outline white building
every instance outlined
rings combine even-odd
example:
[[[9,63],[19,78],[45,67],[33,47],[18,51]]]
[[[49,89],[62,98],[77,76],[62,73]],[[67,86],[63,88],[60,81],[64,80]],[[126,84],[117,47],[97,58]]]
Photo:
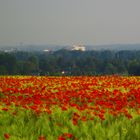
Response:
[[[50,52],[49,51],[48,49],[46,49],[42,51],[46,52]]]
[[[85,51],[87,49],[82,45],[73,45],[72,49],[70,50],[74,50]]]

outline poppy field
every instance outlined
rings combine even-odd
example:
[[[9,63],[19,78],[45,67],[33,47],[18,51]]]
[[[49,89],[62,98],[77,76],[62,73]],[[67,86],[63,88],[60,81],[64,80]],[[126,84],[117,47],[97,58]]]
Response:
[[[0,79],[0,140],[70,140],[140,140],[140,77],[132,76],[133,77],[113,76],[75,76],[70,77],[64,76],[59,77],[47,76],[49,77],[41,76],[1,76]]]

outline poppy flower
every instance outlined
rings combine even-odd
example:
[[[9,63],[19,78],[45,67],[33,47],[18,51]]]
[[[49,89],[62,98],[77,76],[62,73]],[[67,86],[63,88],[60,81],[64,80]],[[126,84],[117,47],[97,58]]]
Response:
[[[5,133],[4,136],[5,139],[9,139],[10,137],[11,136],[7,133]]]
[[[44,136],[41,136],[37,139],[40,140],[46,140]]]

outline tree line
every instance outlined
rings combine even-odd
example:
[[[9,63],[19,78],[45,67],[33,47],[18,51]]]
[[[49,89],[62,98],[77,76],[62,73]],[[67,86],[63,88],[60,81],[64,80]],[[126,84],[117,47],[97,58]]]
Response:
[[[110,75],[114,74],[125,75],[140,75],[140,51],[112,51],[108,50],[100,51],[84,51],[86,52],[78,51],[70,51],[62,49],[54,52],[18,52],[8,53],[0,52],[0,75],[72,75]]]

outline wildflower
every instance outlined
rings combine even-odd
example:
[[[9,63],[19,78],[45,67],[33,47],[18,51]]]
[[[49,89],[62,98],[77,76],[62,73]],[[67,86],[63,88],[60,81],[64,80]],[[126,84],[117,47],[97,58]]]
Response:
[[[40,140],[46,140],[44,136],[41,136],[37,139]]]
[[[78,123],[78,119],[73,118],[73,125],[77,125]]]
[[[74,136],[70,133],[64,133],[64,136],[68,138],[72,138]]]
[[[80,119],[84,122],[87,120],[86,116],[84,116]]]
[[[5,133],[4,136],[5,139],[9,139],[10,137],[11,136],[7,133]]]
[[[61,134],[58,138],[58,140],[65,140],[67,139],[63,136]]]
[[[6,108],[2,108],[2,110],[7,111],[9,110]]]

